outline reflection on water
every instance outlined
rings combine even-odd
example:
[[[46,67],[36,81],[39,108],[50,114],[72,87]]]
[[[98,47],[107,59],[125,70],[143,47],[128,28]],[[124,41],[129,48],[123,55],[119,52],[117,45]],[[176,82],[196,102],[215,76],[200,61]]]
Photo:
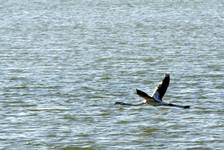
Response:
[[[132,2],[115,0],[111,1],[49,1],[31,2],[9,0],[2,3],[0,7],[0,73],[0,129],[0,149],[62,149],[66,150],[83,149],[215,149],[223,149],[224,116],[223,89],[224,55],[223,48],[224,33],[223,26],[223,3],[219,1],[212,2],[206,1],[179,2],[175,1],[141,1],[137,0]],[[131,107],[115,106],[113,102],[120,101],[135,103],[142,101],[134,92],[137,87],[151,94],[166,72],[171,73],[171,83],[165,96],[164,101],[185,105],[191,105],[191,109],[186,110],[175,108],[144,106]]]

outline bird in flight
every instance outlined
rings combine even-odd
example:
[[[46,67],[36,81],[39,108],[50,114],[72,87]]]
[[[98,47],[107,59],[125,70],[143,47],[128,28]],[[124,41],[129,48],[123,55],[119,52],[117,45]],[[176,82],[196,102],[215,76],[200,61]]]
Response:
[[[120,105],[135,106],[146,105],[161,106],[167,106],[183,108],[186,109],[191,107],[188,105],[184,106],[170,103],[167,103],[162,100],[166,92],[170,82],[170,76],[169,74],[165,74],[165,76],[161,82],[157,87],[153,93],[152,96],[150,96],[146,93],[140,90],[136,89],[136,94],[143,98],[144,98],[144,102],[139,104],[133,104],[121,102],[116,102],[115,105]]]

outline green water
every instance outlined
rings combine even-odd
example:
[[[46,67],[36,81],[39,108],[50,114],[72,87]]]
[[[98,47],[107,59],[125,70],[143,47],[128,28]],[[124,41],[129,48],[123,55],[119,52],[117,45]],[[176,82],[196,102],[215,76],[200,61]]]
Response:
[[[224,91],[224,49],[224,3],[218,0],[208,1],[197,0],[191,1],[151,0],[147,1],[139,0],[128,1],[124,0],[82,0],[48,0],[31,1],[25,0],[9,1],[1,2],[0,11],[0,123],[0,149],[17,150],[32,149],[36,150],[55,149],[86,149],[107,150],[131,149],[135,150],[156,149],[185,149],[189,150],[196,149],[224,149]],[[142,101],[135,93],[136,88],[143,90],[150,94],[166,72],[171,73],[171,82],[163,101],[184,105],[191,105],[191,109],[187,110],[176,108],[146,106],[126,107],[113,105],[117,101],[137,103]]]

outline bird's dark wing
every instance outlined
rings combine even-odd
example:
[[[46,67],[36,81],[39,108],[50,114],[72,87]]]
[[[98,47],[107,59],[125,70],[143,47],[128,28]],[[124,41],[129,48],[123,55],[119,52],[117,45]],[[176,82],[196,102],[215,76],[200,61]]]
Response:
[[[153,98],[158,101],[162,101],[162,99],[165,94],[168,87],[169,86],[170,78],[169,74],[165,74],[165,77],[164,78],[158,86],[153,94]]]
[[[145,100],[144,104],[147,100],[152,99],[153,99],[153,98],[144,92],[140,90],[136,89],[136,93],[140,96],[145,99]]]
[[[151,98],[149,95],[144,92],[140,90],[136,89],[137,96],[138,94],[139,96],[144,98],[145,99]]]

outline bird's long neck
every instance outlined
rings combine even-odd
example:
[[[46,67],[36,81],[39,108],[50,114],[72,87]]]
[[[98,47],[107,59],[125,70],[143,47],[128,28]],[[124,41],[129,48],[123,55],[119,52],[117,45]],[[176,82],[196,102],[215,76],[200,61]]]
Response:
[[[115,105],[120,105],[133,106],[140,106],[145,104],[146,103],[133,104],[121,102],[115,102]]]

